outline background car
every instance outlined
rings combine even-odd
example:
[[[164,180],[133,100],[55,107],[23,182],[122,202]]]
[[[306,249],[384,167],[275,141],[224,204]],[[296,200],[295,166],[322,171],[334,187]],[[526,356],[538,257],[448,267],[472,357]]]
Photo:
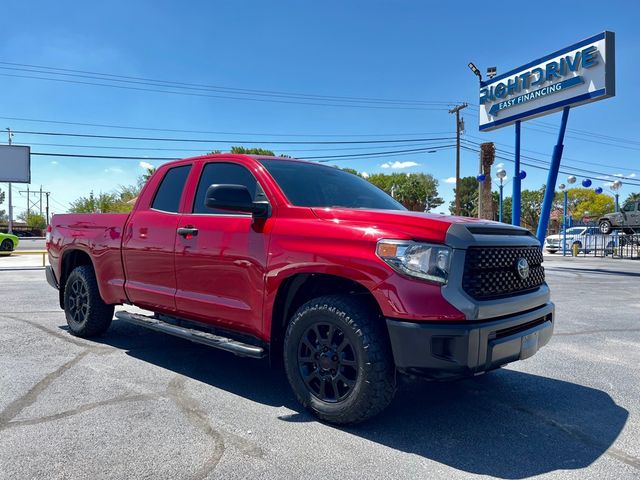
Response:
[[[640,201],[628,201],[619,212],[607,214],[600,218],[598,223],[600,232],[603,234],[608,234],[615,230],[620,229],[628,233],[633,233],[637,230],[640,231]]]
[[[566,230],[566,251],[571,253],[573,245],[577,245],[580,252],[588,253],[592,251],[605,250],[605,252],[611,251],[619,245],[619,232],[615,231],[610,234],[602,234],[599,228],[594,226],[580,226],[576,227],[571,227]],[[562,244],[565,233],[561,232],[559,234],[547,236],[543,247],[550,253],[555,253],[563,249]]]
[[[10,252],[16,249],[19,243],[19,239],[16,235],[5,233],[0,233],[0,252]]]

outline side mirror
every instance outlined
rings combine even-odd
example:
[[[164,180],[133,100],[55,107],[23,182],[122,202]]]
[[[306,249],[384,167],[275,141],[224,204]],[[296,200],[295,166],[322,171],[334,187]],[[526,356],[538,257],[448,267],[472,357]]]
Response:
[[[208,208],[251,213],[255,217],[262,218],[266,218],[270,216],[271,210],[269,202],[265,201],[254,202],[246,186],[242,185],[220,184],[215,184],[208,187],[205,197],[205,206]]]

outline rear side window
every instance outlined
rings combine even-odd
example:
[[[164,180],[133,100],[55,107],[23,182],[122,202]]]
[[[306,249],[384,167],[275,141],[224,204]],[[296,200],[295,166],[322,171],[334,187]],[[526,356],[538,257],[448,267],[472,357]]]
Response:
[[[253,201],[260,200],[266,200],[264,193],[257,181],[248,169],[241,165],[237,164],[221,162],[207,163],[203,169],[199,182],[193,206],[193,213],[208,214],[238,214],[238,212],[223,210],[210,209],[205,206],[205,197],[207,189],[214,184],[223,184],[242,185],[246,186],[250,193]]]
[[[182,193],[191,167],[191,164],[172,168],[167,171],[155,195],[151,208],[167,212],[178,212]]]

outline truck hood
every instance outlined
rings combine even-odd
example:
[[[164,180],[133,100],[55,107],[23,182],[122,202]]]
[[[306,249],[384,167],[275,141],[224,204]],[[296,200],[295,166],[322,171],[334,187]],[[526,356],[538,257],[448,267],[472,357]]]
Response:
[[[456,224],[482,225],[508,227],[507,225],[496,222],[466,217],[460,217],[399,210],[346,209],[342,208],[312,208],[313,213],[320,219],[338,223],[349,224],[381,231],[381,235],[392,233],[397,236],[404,236],[408,238],[439,242],[444,242],[446,234],[451,225]]]

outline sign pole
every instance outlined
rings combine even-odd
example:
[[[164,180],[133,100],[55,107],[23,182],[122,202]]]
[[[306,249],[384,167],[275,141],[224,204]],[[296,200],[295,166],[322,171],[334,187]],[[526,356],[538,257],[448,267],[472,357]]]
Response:
[[[554,148],[549,172],[545,190],[543,203],[538,226],[537,233],[538,240],[543,244],[546,236],[551,210],[555,194],[555,188],[561,160],[564,146],[563,143],[568,117],[570,106],[563,107],[561,123],[557,143]]]
[[[11,234],[13,233],[13,213],[12,190],[12,184],[10,181],[8,184],[8,233]],[[12,137],[13,135],[10,128],[7,128],[8,138],[8,145],[11,146],[12,144]]]
[[[521,199],[520,154],[521,123],[519,119],[515,124],[515,154],[513,183],[512,206],[512,224],[520,227],[521,219]]]

